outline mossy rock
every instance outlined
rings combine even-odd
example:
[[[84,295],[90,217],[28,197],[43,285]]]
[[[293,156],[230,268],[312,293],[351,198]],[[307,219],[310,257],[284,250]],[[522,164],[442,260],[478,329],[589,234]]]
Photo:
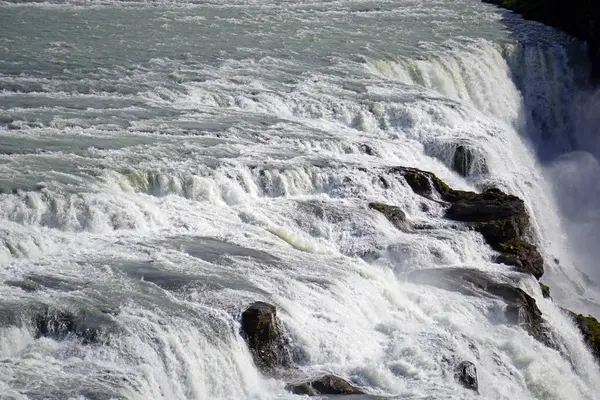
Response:
[[[546,298],[551,298],[550,293],[550,287],[541,282],[539,282],[539,285],[542,292],[543,297]]]
[[[581,332],[583,336],[585,342],[590,348],[595,357],[600,361],[600,322],[595,318],[591,316],[585,316],[582,314],[577,314],[571,311],[569,311],[570,316],[573,318],[577,326]]]
[[[384,215],[393,226],[400,230],[405,231],[410,231],[411,229],[410,223],[406,219],[406,214],[398,207],[376,202],[369,203],[369,208],[377,211]]]

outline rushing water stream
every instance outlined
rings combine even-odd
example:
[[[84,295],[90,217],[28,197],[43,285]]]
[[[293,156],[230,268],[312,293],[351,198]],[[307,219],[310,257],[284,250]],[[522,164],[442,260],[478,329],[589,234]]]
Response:
[[[584,46],[560,33],[475,0],[337,1],[307,2],[254,0],[123,2],[103,1],[0,2],[0,399],[255,399],[298,398],[284,390],[285,382],[259,373],[239,332],[239,312],[257,299],[275,304],[295,354],[295,366],[304,373],[333,372],[365,388],[371,397],[410,399],[598,399],[600,372],[572,322],[560,310],[559,305],[600,316],[597,265],[600,228],[597,100],[588,88]],[[400,179],[383,179],[386,167],[401,165],[433,171],[454,188],[479,190],[492,185],[524,198],[532,218],[531,238],[544,257],[554,301],[543,299],[536,279],[491,262],[494,253],[478,234],[441,219],[442,206],[419,197]],[[473,267],[511,281],[532,295],[563,346],[563,352],[542,345],[520,328],[502,323],[502,303],[495,299],[469,296],[407,281],[407,273],[421,268]],[[34,311],[48,307],[86,316],[86,323],[101,327],[102,339],[36,337]],[[445,369],[443,360],[455,356],[477,364],[480,395],[459,386]],[[395,229],[382,215],[366,207],[370,200],[399,205],[412,222],[428,228],[407,233]],[[466,178],[451,170],[454,151],[460,143],[474,150],[477,161]]]

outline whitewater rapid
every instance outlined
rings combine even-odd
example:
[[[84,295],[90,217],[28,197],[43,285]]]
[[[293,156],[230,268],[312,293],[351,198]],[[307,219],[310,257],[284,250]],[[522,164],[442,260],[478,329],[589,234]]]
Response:
[[[176,2],[1,2],[0,12],[0,399],[293,399],[283,381],[260,373],[239,333],[239,313],[259,299],[276,305],[298,370],[307,376],[324,372],[335,373],[366,389],[368,398],[431,399],[595,399],[599,390],[600,370],[562,307],[598,315],[600,300],[593,282],[597,212],[592,185],[598,166],[594,106],[598,102],[589,88],[583,45],[553,30],[473,0],[364,1],[303,3],[254,1]],[[546,273],[541,280],[551,285],[553,300],[543,298],[536,279],[492,262],[495,254],[479,234],[442,218],[444,206],[417,196],[403,180],[387,172],[389,166],[410,166],[434,172],[453,188],[478,191],[493,186],[524,199],[531,218],[530,238],[544,256]],[[476,268],[533,295],[560,347],[556,351],[536,341],[523,328],[507,325],[502,300],[470,296],[408,281],[409,271],[454,267]],[[102,339],[90,344],[78,337],[57,338],[36,336],[34,314],[41,306],[85,316],[88,324],[100,328]],[[445,366],[450,359],[470,360],[477,366],[480,396],[460,386]],[[367,205],[372,200],[400,206],[417,230],[403,233]],[[473,149],[476,161],[465,178],[452,170],[454,151],[459,144]]]

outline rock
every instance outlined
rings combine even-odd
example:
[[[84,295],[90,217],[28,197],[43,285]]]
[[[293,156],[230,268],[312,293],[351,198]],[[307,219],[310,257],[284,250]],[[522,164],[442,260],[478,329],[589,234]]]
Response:
[[[600,361],[600,322],[595,318],[591,316],[584,316],[583,314],[579,314],[566,310],[573,319],[576,325],[579,329],[583,335],[584,341],[589,347],[593,355]]]
[[[450,201],[454,198],[452,189],[451,189],[433,173],[409,167],[394,167],[389,170],[389,172],[399,174],[404,177],[405,180],[414,192],[428,198],[435,192],[437,192],[443,200]]]
[[[464,268],[439,268],[435,269],[419,270],[411,272],[408,276],[409,280],[423,284],[426,284],[461,293],[465,295],[476,296],[486,295],[503,300],[507,305],[505,311],[506,321],[510,324],[518,325],[539,341],[550,347],[555,348],[551,340],[540,311],[534,299],[521,289],[514,287],[509,284],[495,281],[491,276],[480,270]]]
[[[461,175],[466,177],[466,176],[478,174],[484,174],[488,173],[488,168],[484,158],[478,151],[464,144],[460,144],[454,148],[454,153],[451,168]]]
[[[315,395],[358,395],[365,394],[365,392],[349,383],[349,382],[339,377],[332,375],[326,375],[318,379],[312,381],[296,384],[290,384],[286,386],[287,390],[294,394],[314,396]]]
[[[375,153],[371,146],[370,146],[366,144],[360,144],[359,147],[361,151],[362,152],[370,156],[374,156],[375,154]]]
[[[280,323],[277,317],[275,306],[264,302],[255,302],[248,307],[242,314],[241,319],[241,333],[249,348],[258,367],[262,369],[272,369],[278,367],[286,367],[290,365],[290,357],[285,347],[285,342],[281,330]]]
[[[546,285],[541,282],[539,282],[539,285],[542,292],[543,297],[546,298],[551,298],[550,293],[550,288]]]
[[[89,313],[83,312],[77,313],[47,307],[34,313],[32,320],[34,328],[34,334],[35,338],[46,337],[56,340],[66,340],[72,338],[77,338],[81,340],[83,344],[89,344],[101,342],[107,332],[107,328],[114,328],[114,322],[110,316],[105,313]]]
[[[521,271],[530,273],[538,279],[544,274],[544,262],[540,253],[538,252],[537,247],[518,238],[492,247],[505,253],[512,254],[516,256],[522,265]]]
[[[523,265],[517,256],[513,254],[505,253],[500,253],[499,255],[495,257],[493,261],[496,263],[503,264],[516,267],[518,269],[523,269]]]
[[[453,190],[431,172],[422,171],[415,168],[399,167],[390,168],[390,173],[401,174],[415,193],[431,199],[437,194],[441,199],[449,204],[446,214],[447,218],[465,223],[470,228],[480,232],[488,244],[494,249],[502,253],[514,255],[510,263],[502,262],[516,267],[523,272],[530,273],[539,279],[544,274],[544,262],[536,246],[529,244],[522,239],[529,225],[529,219],[524,202],[516,196],[507,194],[498,189],[492,188],[481,193]],[[506,256],[501,256],[506,262],[510,259]]]
[[[390,222],[394,226],[398,229],[404,231],[410,231],[411,229],[410,223],[406,220],[406,216],[404,212],[398,207],[376,202],[369,203],[369,208],[373,209],[383,214]]]
[[[478,391],[478,384],[477,373],[475,365],[471,362],[467,361],[463,361],[456,366],[454,373],[455,378],[460,384],[466,388],[471,390]]]
[[[471,150],[463,145],[458,145],[455,150],[452,164],[452,168],[462,176],[468,176],[471,170],[473,163],[474,158]]]

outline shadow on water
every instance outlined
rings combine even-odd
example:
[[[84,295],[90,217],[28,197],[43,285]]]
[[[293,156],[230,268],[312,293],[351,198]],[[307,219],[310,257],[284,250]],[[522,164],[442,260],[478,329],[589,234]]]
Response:
[[[522,96],[522,109],[518,129],[521,136],[529,142],[542,168],[547,181],[551,184],[555,200],[558,205],[569,252],[576,268],[590,276],[593,281],[600,282],[600,270],[595,262],[600,256],[600,249],[596,244],[600,234],[600,189],[598,185],[600,173],[600,91],[591,84],[591,68],[584,43],[555,29],[536,22],[524,22],[522,17],[510,11],[501,10],[503,14],[500,21],[517,43],[515,51],[505,55],[514,82]],[[594,291],[592,282],[584,274],[582,283]]]

